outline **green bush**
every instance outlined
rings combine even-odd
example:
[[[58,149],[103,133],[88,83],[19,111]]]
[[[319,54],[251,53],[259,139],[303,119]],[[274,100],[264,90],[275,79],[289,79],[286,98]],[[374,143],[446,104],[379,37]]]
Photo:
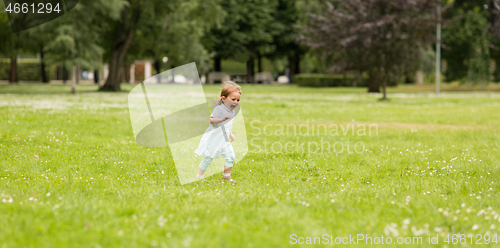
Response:
[[[7,62],[3,60],[0,60],[0,80],[8,80],[9,78],[10,66],[10,62]]]
[[[19,81],[41,81],[41,66],[39,61],[28,61],[18,60],[17,69]],[[2,59],[0,62],[0,80],[9,80],[10,66],[10,59]]]
[[[359,78],[349,74],[342,75],[320,74],[299,74],[294,77],[296,82],[299,86],[308,87],[351,87],[355,85],[358,87],[366,87],[368,84],[368,77],[364,75]]]

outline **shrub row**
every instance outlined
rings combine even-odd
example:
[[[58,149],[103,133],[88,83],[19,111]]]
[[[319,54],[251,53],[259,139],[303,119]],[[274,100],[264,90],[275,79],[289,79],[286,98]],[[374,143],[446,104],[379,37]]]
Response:
[[[17,69],[18,77],[20,81],[41,81],[41,66],[40,62],[30,61],[18,61],[17,65]],[[2,59],[0,62],[0,80],[9,80],[10,66],[10,61],[7,59]]]
[[[342,75],[320,74],[299,74],[294,77],[296,82],[299,86],[308,87],[350,87],[354,86],[361,87],[366,87],[368,84],[368,76],[362,75],[364,76],[358,77],[348,74]]]

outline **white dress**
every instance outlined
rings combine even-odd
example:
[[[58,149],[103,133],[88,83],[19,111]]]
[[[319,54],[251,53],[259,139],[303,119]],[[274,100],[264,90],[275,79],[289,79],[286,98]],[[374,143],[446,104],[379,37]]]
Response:
[[[211,117],[216,118],[222,118],[225,116],[230,116],[230,119],[227,120],[218,124],[211,124],[205,132],[202,137],[198,147],[195,152],[198,156],[214,158],[219,158],[223,154],[227,154],[233,152],[232,146],[229,140],[229,135],[231,131],[234,120],[235,114],[234,110],[230,110],[223,104],[221,104],[216,106],[212,112]]]

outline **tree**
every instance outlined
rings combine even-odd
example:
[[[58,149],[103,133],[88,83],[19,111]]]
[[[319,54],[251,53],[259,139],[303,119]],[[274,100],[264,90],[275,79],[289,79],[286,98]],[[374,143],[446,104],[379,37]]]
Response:
[[[36,54],[36,53],[40,54],[40,65],[41,81],[44,83],[49,83],[49,76],[47,72],[47,58],[46,47],[54,37],[53,26],[49,24],[41,25],[29,29],[25,31],[27,38],[26,40],[29,41],[25,44],[25,48],[30,52]]]
[[[46,24],[45,30],[52,30],[52,36],[49,43],[43,49],[49,53],[49,63],[56,64],[62,64],[68,69],[72,69],[73,79],[72,93],[75,91],[75,79],[77,71],[76,66],[97,66],[103,52],[101,45],[103,41],[102,37],[109,28],[106,20],[111,20],[118,19],[119,14],[126,4],[126,2],[119,0],[100,0],[94,1],[90,0],[82,1],[67,13],[63,16],[51,22],[41,25],[43,29]]]
[[[2,11],[0,14],[0,37],[3,37],[0,40],[0,53],[1,53],[9,57],[11,62],[9,73],[9,82],[14,83],[18,82],[17,59],[18,52],[21,47],[21,42],[26,39],[23,39],[23,33],[13,33],[8,18],[7,13]],[[0,1],[0,9],[4,11],[5,7],[3,1]]]
[[[404,65],[410,62],[407,54],[415,55],[417,50],[423,45],[433,41],[436,6],[436,1],[430,0],[417,0],[413,1],[401,0],[355,0],[347,1],[327,0],[323,13],[310,15],[310,22],[303,27],[304,34],[303,39],[312,49],[322,51],[330,62],[330,71],[335,72],[346,72],[350,71],[367,72],[370,76],[368,92],[379,92],[379,84],[382,83],[383,89],[383,99],[386,99],[386,88],[388,80],[401,78],[404,73]]]
[[[146,1],[140,0],[127,0],[127,6],[122,11],[119,19],[113,23],[112,31],[108,33],[107,37],[110,42],[106,47],[111,48],[105,53],[109,60],[109,74],[105,84],[101,89],[105,91],[119,91],[122,78],[122,70],[126,57],[134,43],[135,38],[138,34],[160,42],[167,40],[172,37],[158,37],[166,32],[174,30],[183,30],[181,34],[174,32],[176,45],[186,50],[177,51],[169,47],[168,50],[171,53],[174,60],[180,57],[179,61],[186,61],[187,58],[180,58],[190,52],[192,58],[194,53],[203,53],[198,43],[186,43],[186,41],[194,41],[199,35],[199,33],[210,21],[204,23],[200,21],[202,17],[206,18],[218,19],[206,15],[215,12],[211,9],[217,9],[217,1],[213,0],[209,1],[193,0],[188,1],[176,0],[171,1],[153,0]],[[144,48],[134,49],[136,54],[144,54],[145,50],[149,56],[156,57],[165,51],[165,47],[170,44],[162,44],[156,43]],[[182,23],[188,26],[174,28],[178,19],[175,18],[180,18]],[[195,25],[188,22],[189,18],[196,20]],[[189,38],[180,37],[183,33]],[[184,14],[189,12],[189,17]],[[178,56],[179,52],[184,54]],[[197,7],[193,9],[193,4]],[[145,45],[139,43],[138,46]],[[195,33],[188,33],[191,31]]]
[[[132,46],[127,57],[127,61],[137,58],[151,58],[155,60],[154,67],[158,74],[161,70],[161,61],[163,57],[168,57],[168,66],[173,67],[192,62],[196,62],[199,73],[207,72],[209,68],[209,60],[210,56],[200,41],[205,32],[222,21],[225,13],[216,0],[187,0],[189,1],[172,2],[168,12],[164,15],[153,18],[145,18],[140,20],[139,26]]]
[[[107,80],[100,90],[107,91],[121,91],[120,85],[122,78],[121,72],[125,58],[133,41],[140,17],[143,9],[147,3],[151,3],[155,4],[157,1],[127,0],[127,6],[122,11],[119,19],[115,22],[111,32],[108,34],[107,38],[111,40],[112,43],[110,48],[109,61],[109,72]]]
[[[223,24],[215,27],[204,37],[204,43],[207,49],[215,53],[215,69],[220,71],[220,59],[232,58],[246,61],[247,75],[247,82],[254,82],[255,58],[262,52],[271,53],[276,47],[272,44],[274,36],[281,32],[281,25],[274,17],[278,3],[278,0],[256,0],[252,1],[238,0],[222,0],[221,4],[226,14]]]
[[[18,51],[20,50],[26,53],[39,53],[42,57],[41,69],[42,81],[47,82],[48,79],[45,68],[46,62],[50,64],[63,64],[66,68],[70,68],[74,66],[85,66],[96,65],[99,58],[103,50],[100,46],[104,32],[108,27],[107,20],[117,19],[121,10],[125,5],[124,0],[81,0],[78,5],[74,0],[69,6],[71,10],[64,15],[47,23],[13,34],[8,22],[1,21],[5,16],[0,11],[0,36],[5,38],[0,41],[1,45],[0,52],[11,57],[11,66],[10,81],[14,82],[17,81],[17,63],[16,59]]]
[[[491,36],[487,34],[491,27],[492,34],[495,35],[498,24],[488,25],[488,18],[489,12],[488,7],[483,0],[456,0],[453,4],[446,12],[444,16],[445,24],[443,31],[443,59],[447,61],[447,68],[445,72],[446,81],[453,81],[457,80],[466,81],[472,83],[477,83],[489,81],[490,75],[490,51],[489,46],[492,41]]]
[[[240,14],[241,8],[237,2],[229,0],[221,0],[221,5],[224,15],[222,22],[218,25],[214,25],[202,38],[202,43],[207,50],[213,53],[214,59],[214,71],[221,71],[221,60],[229,58],[238,58],[238,60],[248,60],[246,48],[246,36],[239,29],[239,22],[242,17]]]
[[[489,11],[489,23],[488,23],[486,32],[487,32],[491,31],[494,38],[500,40],[500,4],[498,0],[489,0],[488,5],[487,4]]]
[[[299,27],[301,15],[299,8],[304,8],[307,3],[297,0],[279,0],[277,8],[273,15],[276,22],[275,26],[277,31],[274,35],[272,44],[275,48],[275,51],[268,54],[264,53],[268,58],[273,59],[279,58],[285,56],[288,58],[288,64],[290,71],[290,83],[294,83],[294,75],[300,73],[300,58],[304,55],[307,50],[308,49],[299,42],[301,28]]]
[[[495,62],[494,81],[499,82],[500,80],[500,4],[498,0],[490,0],[488,5],[489,9],[489,24],[487,25],[487,29],[485,35],[491,32],[492,40],[490,46],[489,44],[491,57]]]

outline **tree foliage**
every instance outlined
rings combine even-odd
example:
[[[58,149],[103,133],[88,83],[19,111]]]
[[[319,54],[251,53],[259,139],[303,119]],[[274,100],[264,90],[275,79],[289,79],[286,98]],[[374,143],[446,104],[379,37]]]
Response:
[[[459,80],[463,82],[467,81],[472,83],[485,82],[490,79],[490,50],[489,46],[492,41],[491,36],[487,33],[489,20],[488,19],[489,13],[488,6],[484,0],[456,0],[451,8],[448,9],[444,16],[445,20],[445,24],[443,28],[443,58],[447,63],[447,68],[445,72],[446,81],[454,81]]]
[[[126,6],[126,2],[122,0],[81,0],[78,5],[69,11],[64,15],[50,22],[16,33],[12,33],[8,22],[1,22],[0,34],[3,39],[0,42],[0,52],[11,57],[12,65],[11,71],[15,70],[16,66],[15,55],[16,57],[20,48],[22,52],[45,55],[42,61],[42,76],[45,71],[44,67],[46,62],[49,64],[63,65],[68,69],[74,66],[97,66],[104,50],[102,46],[104,33],[109,29],[109,20],[114,20],[119,17],[121,10]]]
[[[390,78],[397,78],[404,74],[404,65],[418,56],[418,50],[422,45],[433,41],[433,33],[435,22],[436,1],[430,0],[417,0],[413,1],[401,0],[360,0],[342,1],[330,0],[325,2],[325,8],[322,14],[311,14],[310,21],[304,28],[303,38],[312,49],[321,51],[330,61],[330,69],[334,72],[344,72],[353,70],[361,72],[368,72],[370,76],[370,81],[369,91],[379,92],[379,81],[383,84],[385,93],[385,86]]]
[[[224,17],[224,12],[216,0],[206,1],[190,0],[188,1],[170,2],[169,10],[167,14],[161,15],[154,18],[145,18],[140,20],[140,26],[137,31],[135,39],[128,57],[131,59],[136,58],[151,58],[158,62],[164,57],[168,57],[168,66],[173,67],[192,62],[196,62],[198,70],[202,73],[208,71],[210,54],[204,48],[200,41],[202,36],[214,25],[220,25]]]
[[[216,0],[205,1],[199,0],[191,0],[187,1],[177,0],[170,1],[156,0],[145,1],[141,0],[127,0],[128,5],[122,11],[119,19],[113,23],[110,31],[107,36],[107,51],[106,56],[109,60],[109,76],[101,90],[112,91],[119,91],[126,58],[132,50],[131,56],[138,55],[147,55],[157,60],[163,54],[168,57],[172,64],[195,61],[199,62],[203,70],[206,66],[208,54],[202,49],[199,42],[202,32],[220,21],[220,9]]]
[[[276,44],[273,43],[274,38],[283,32],[285,28],[284,24],[276,17],[277,8],[280,1],[276,0],[255,0],[251,1],[239,0],[222,0],[221,5],[225,13],[225,17],[221,25],[214,26],[203,38],[203,43],[208,50],[214,53],[216,60],[231,58],[247,63],[247,74],[249,82],[253,82],[254,66],[255,57],[273,53],[276,49]]]

